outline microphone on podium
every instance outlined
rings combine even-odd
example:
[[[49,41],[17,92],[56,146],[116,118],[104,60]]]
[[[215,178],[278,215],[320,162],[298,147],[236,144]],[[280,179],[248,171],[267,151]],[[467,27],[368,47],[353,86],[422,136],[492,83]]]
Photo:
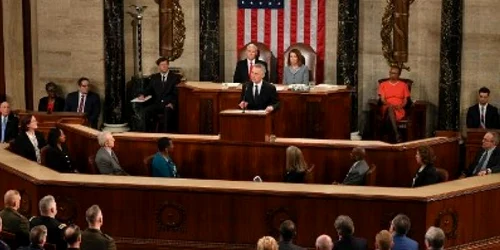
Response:
[[[255,176],[253,179],[254,182],[263,182],[263,181],[260,176]]]

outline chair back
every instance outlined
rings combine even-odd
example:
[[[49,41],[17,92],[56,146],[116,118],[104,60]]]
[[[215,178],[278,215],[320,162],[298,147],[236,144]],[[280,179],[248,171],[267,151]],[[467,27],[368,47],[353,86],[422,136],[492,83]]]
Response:
[[[46,165],[46,156],[49,145],[44,146],[40,151],[41,163],[41,165],[47,166]]]
[[[45,243],[43,247],[44,249],[45,250],[56,250],[56,246],[55,244]]]
[[[316,77],[316,71],[317,57],[316,53],[310,45],[303,43],[298,43],[291,45],[284,53],[284,64],[285,68],[288,64],[288,58],[289,54],[292,49],[296,49],[300,51],[302,55],[301,59],[303,64],[304,64],[308,67],[309,71],[309,81],[314,81],[315,83]]]
[[[436,168],[436,170],[438,177],[438,183],[444,182],[448,181],[449,177],[449,174],[447,170],[442,168]]]
[[[4,241],[11,249],[17,249],[18,247],[18,243],[16,239],[16,235],[13,233],[4,230],[0,232],[0,240]]]
[[[376,186],[376,165],[374,164],[372,164],[370,169],[365,173],[365,185],[368,186]]]
[[[154,155],[155,154],[151,155],[143,159],[144,169],[146,169],[147,172],[147,176],[152,176],[152,170],[151,170],[153,158],[154,158]]]
[[[92,155],[88,157],[88,169],[89,174],[100,174],[100,172],[97,167],[95,160],[96,155]]]
[[[250,42],[243,47],[238,50],[238,60],[242,60],[246,59],[246,48],[250,43],[256,45],[258,49],[257,59],[264,61],[267,63],[268,67],[267,69],[270,82],[275,82],[276,76],[276,59],[267,45],[263,43],[259,42]]]

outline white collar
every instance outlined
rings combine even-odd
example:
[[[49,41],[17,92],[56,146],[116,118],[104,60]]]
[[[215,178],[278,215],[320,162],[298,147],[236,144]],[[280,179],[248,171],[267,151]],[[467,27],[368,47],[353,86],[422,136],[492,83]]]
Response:
[[[259,87],[259,89],[262,85],[263,81],[261,79],[261,81],[257,83],[253,83],[253,85]]]
[[[250,60],[251,59],[247,59],[247,64],[251,64],[255,65],[255,63],[256,59]]]
[[[487,103],[484,105],[478,104],[480,109],[483,107],[485,108],[485,111],[488,105],[488,103]]]

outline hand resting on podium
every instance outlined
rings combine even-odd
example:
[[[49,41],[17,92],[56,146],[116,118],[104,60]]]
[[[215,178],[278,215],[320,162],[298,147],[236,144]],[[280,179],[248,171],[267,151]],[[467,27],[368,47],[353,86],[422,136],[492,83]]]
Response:
[[[239,103],[239,107],[242,109],[247,109],[248,105],[248,102],[242,101]],[[271,113],[274,109],[274,107],[270,105],[265,108],[266,113]]]

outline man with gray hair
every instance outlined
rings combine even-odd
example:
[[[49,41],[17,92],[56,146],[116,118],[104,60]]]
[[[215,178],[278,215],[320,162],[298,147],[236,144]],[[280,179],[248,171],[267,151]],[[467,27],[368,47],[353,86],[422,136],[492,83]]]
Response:
[[[115,250],[116,246],[113,238],[104,233],[100,230],[103,223],[103,217],[102,212],[98,205],[92,205],[86,212],[86,220],[88,223],[88,227],[82,234],[81,250]]]
[[[44,225],[40,225],[31,229],[30,234],[30,245],[28,246],[19,248],[19,250],[35,250],[44,249],[44,246],[46,242],[47,234],[47,229]]]
[[[475,159],[470,165],[468,169],[463,173],[462,177],[479,176],[487,175],[500,172],[500,150],[497,146],[499,142],[499,134],[496,132],[487,132],[484,136],[482,142],[482,149],[477,152]]]
[[[316,239],[315,247],[316,245],[316,250],[332,250],[334,246],[331,237],[325,234],[321,235]]]
[[[2,218],[3,224],[3,230],[10,233],[15,234],[15,242],[6,242],[10,245],[25,246],[29,245],[29,223],[27,218],[22,215],[18,212],[21,202],[21,198],[20,193],[16,190],[8,190],[4,196],[4,203],[5,207],[0,213],[0,218]]]
[[[354,163],[349,170],[342,184],[347,185],[364,185],[365,183],[365,176],[366,172],[370,169],[366,161],[364,160],[365,156],[365,149],[361,147],[355,147],[354,149],[353,147],[351,154],[350,153],[351,158],[354,162]]]
[[[367,243],[366,239],[355,237],[353,236],[354,230],[354,224],[352,220],[349,216],[341,215],[336,218],[334,225],[340,239],[335,243],[335,250],[367,250]]]
[[[112,175],[128,175],[121,167],[118,159],[116,155],[113,150],[115,142],[114,138],[110,132],[102,132],[97,135],[98,142],[101,147],[96,153],[95,162],[98,169],[101,174]]]
[[[444,249],[445,237],[443,230],[438,227],[431,226],[427,231],[425,235],[425,240],[426,248],[429,250],[442,250]]]
[[[57,205],[55,199],[52,195],[47,195],[42,198],[39,202],[39,208],[40,216],[36,217],[32,217],[30,220],[30,227],[33,228],[37,226],[41,225],[45,226],[48,233],[47,240],[48,243],[56,245],[57,249],[65,250],[67,246],[66,242],[64,241],[63,234],[66,224],[59,222],[55,217],[57,214]]]
[[[234,74],[233,78],[233,82],[238,83],[245,83],[249,81],[251,77],[252,68],[256,65],[263,65],[266,70],[268,66],[265,61],[259,60],[259,50],[257,46],[253,43],[249,43],[246,47],[246,59],[241,60],[237,62],[237,65]],[[269,78],[266,73],[264,79],[269,80]]]
[[[251,74],[251,81],[244,84],[242,88],[241,97],[239,107],[244,110],[246,109],[253,110],[264,110],[269,113],[275,110],[279,107],[279,102],[277,92],[275,86],[263,80],[266,70],[264,66],[260,64],[256,64],[252,69]]]

